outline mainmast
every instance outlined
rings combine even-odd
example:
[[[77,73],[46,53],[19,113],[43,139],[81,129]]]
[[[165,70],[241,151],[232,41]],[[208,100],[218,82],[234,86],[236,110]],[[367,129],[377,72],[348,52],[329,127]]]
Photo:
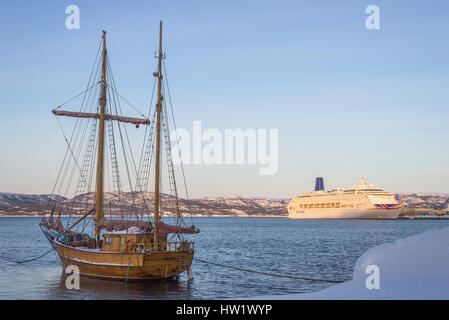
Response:
[[[106,58],[107,54],[106,47],[106,33],[104,30],[102,38],[103,38],[102,63],[101,86],[101,92],[99,101],[100,103],[99,127],[98,148],[98,156],[96,180],[96,195],[95,210],[96,214],[95,221],[95,228],[96,244],[97,248],[100,248],[100,231],[99,222],[103,215],[102,209],[103,201],[103,178],[104,146],[104,123],[105,119],[106,99]]]
[[[157,227],[159,219],[159,208],[160,168],[160,127],[162,104],[162,99],[163,99],[161,91],[162,79],[162,61],[163,57],[162,46],[162,19],[160,22],[159,46],[158,59],[158,71],[157,75],[158,79],[158,89],[156,109],[157,114],[156,133],[156,146],[155,181],[154,204],[154,239],[153,243],[155,252],[158,250],[158,238]]]
[[[111,109],[108,114],[106,109],[107,69],[106,31],[103,31],[102,38],[101,77],[101,81],[98,82],[101,88],[99,102],[100,110],[93,113],[80,111],[78,112],[67,111],[59,109],[62,105],[51,111],[57,116],[63,116],[90,119],[99,119],[98,134],[98,149],[96,175],[95,207],[86,212],[82,217],[69,227],[69,231],[81,221],[94,212],[95,212],[95,235],[97,248],[101,248],[100,237],[101,228],[100,221],[104,217],[103,206],[103,185],[105,166],[104,167],[105,144],[105,121],[116,121],[122,123],[129,123],[134,124],[137,128],[141,125],[150,125],[149,119],[145,118],[140,118],[128,117],[117,114],[112,114]],[[158,102],[162,99],[160,95],[160,90],[159,88]],[[115,91],[114,85],[110,90]],[[162,68],[159,63],[159,70]],[[158,111],[162,110],[159,106]],[[94,64],[97,65],[97,59]],[[161,85],[161,81],[159,81],[159,86]],[[109,143],[115,143],[113,141]]]

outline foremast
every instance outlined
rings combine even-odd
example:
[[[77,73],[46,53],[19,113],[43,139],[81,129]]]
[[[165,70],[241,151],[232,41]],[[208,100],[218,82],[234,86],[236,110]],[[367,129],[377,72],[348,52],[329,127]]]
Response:
[[[102,62],[101,85],[101,92],[99,101],[100,103],[99,126],[98,149],[96,181],[95,210],[96,215],[95,218],[95,230],[96,244],[97,248],[101,248],[100,238],[100,234],[101,230],[99,222],[103,215],[102,209],[103,203],[103,195],[104,153],[104,124],[105,120],[106,98],[106,89],[107,85],[106,80],[106,60],[107,56],[106,43],[106,31],[103,31],[102,40],[103,45],[102,52]]]
[[[158,88],[156,110],[157,114],[156,119],[157,119],[156,126],[156,147],[155,180],[154,205],[154,237],[153,246],[155,251],[158,251],[158,236],[157,227],[159,220],[160,186],[160,142],[161,138],[160,133],[160,128],[162,105],[162,77],[162,60],[164,55],[162,51],[162,19],[160,22],[159,44],[158,59],[158,70],[157,74],[158,82]]]

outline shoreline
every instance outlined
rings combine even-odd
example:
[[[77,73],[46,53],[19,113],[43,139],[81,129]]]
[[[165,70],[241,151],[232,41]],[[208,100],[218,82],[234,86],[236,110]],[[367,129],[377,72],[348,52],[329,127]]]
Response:
[[[288,216],[268,215],[207,215],[194,215],[190,216],[186,216],[183,218],[190,218],[188,217],[197,218],[258,218],[277,218],[288,219]],[[449,220],[449,215],[445,216],[400,216],[397,218],[391,220]],[[0,214],[0,218],[38,218],[43,217],[40,215],[7,215]],[[61,215],[61,218],[79,218],[83,215],[75,215],[71,216],[65,215]],[[295,220],[330,220],[328,219],[292,219]],[[350,219],[329,219],[332,220],[352,220]],[[172,218],[177,216],[163,216],[166,218]],[[366,220],[364,219],[354,219],[357,220]],[[365,219],[368,220],[373,220],[371,219]],[[384,220],[383,218],[379,220]]]
[[[225,218],[288,218],[287,216],[265,215],[209,215],[193,215],[191,216],[184,216],[184,218],[188,218],[190,217],[195,218],[199,218],[203,217],[208,218],[214,217]],[[41,215],[4,215],[0,214],[0,218],[15,218],[13,217],[22,218],[39,218],[43,216]],[[65,215],[61,215],[61,218],[79,218],[83,216],[81,215],[75,215],[71,216]],[[175,216],[164,216],[162,217],[170,218],[177,217]],[[55,219],[58,216],[54,216]],[[119,216],[116,217],[119,218]]]
[[[430,216],[426,215],[428,216],[401,216],[396,219],[401,220],[445,220],[449,219],[449,215],[445,216]]]

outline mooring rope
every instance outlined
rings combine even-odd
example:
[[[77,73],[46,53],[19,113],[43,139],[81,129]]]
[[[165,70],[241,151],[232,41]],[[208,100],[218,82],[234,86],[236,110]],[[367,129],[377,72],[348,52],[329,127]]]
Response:
[[[229,265],[226,265],[209,261],[203,260],[198,258],[194,258],[194,260],[200,262],[221,267],[236,270],[253,273],[266,275],[268,276],[272,276],[286,278],[301,280],[313,281],[317,282],[340,283],[345,282],[340,280],[322,279],[316,278],[302,277],[273,273],[247,269],[242,268]],[[31,259],[20,261],[13,260],[5,257],[0,257],[3,260],[20,264],[29,262],[37,260],[43,257],[54,250],[53,248],[37,257]],[[130,261],[128,261],[127,274],[125,284],[126,286],[128,281],[129,265]]]
[[[0,256],[0,259],[2,259],[6,261],[13,262],[19,264],[25,263],[37,260],[43,257],[54,250],[53,248],[43,254],[35,258],[30,259],[26,260],[20,261],[13,260],[5,257]]]
[[[216,263],[196,258],[194,258],[194,260],[200,262],[217,266],[246,272],[261,274],[269,276],[288,278],[302,280],[314,281],[318,282],[339,283],[345,282],[340,280],[320,279],[316,278],[300,277],[290,275],[276,274],[278,273],[265,272],[247,269],[242,268],[233,266]]]

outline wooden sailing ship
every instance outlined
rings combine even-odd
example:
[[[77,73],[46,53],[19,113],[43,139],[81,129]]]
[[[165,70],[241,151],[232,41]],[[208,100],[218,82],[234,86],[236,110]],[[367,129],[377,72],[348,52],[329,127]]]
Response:
[[[188,228],[181,215],[180,202],[177,192],[169,140],[165,139],[167,166],[169,173],[170,187],[173,194],[169,197],[161,193],[161,142],[163,133],[167,139],[168,123],[164,93],[163,60],[165,56],[162,50],[162,21],[160,21],[159,50],[155,56],[158,62],[157,72],[153,73],[157,87],[157,97],[152,120],[144,116],[137,118],[123,116],[116,102],[120,96],[116,90],[114,80],[110,69],[106,45],[106,34],[104,30],[97,55],[98,64],[96,73],[100,80],[95,82],[92,75],[83,97],[81,110],[77,112],[60,110],[61,106],[52,111],[57,116],[77,117],[77,123],[70,139],[66,138],[68,148],[53,193],[59,184],[59,191],[63,185],[61,176],[70,176],[70,172],[79,172],[79,180],[75,190],[78,201],[53,203],[49,205],[40,225],[45,235],[55,249],[64,269],[69,265],[77,265],[81,276],[115,280],[139,281],[153,279],[168,279],[190,270],[194,253],[194,242],[186,240],[185,235],[200,232],[192,225]],[[127,140],[124,136],[128,137],[124,127],[127,122],[138,126],[145,126],[146,130],[139,167],[136,171],[134,190],[125,193],[121,184],[114,130],[119,131],[122,142]],[[88,142],[81,147],[75,147],[76,130],[82,126],[78,121],[88,121],[91,127]],[[164,196],[171,201],[173,225],[161,220],[161,200]],[[115,192],[105,192],[105,159],[108,155],[112,163],[112,177]],[[132,206],[124,204],[116,206],[112,209],[111,201],[105,203],[105,194],[111,197],[132,196]],[[145,192],[144,187],[148,185],[152,160],[155,159],[154,186],[154,193]],[[61,215],[72,215],[78,213],[76,220],[67,219],[65,227],[60,219]],[[86,101],[93,95],[93,112],[87,112]],[[83,161],[79,162],[75,156],[85,149]],[[95,234],[91,235],[86,231],[89,227],[88,219],[93,223],[89,226]],[[123,148],[124,157],[130,154],[131,144],[128,150]],[[98,95],[94,92],[93,86],[98,88]],[[110,219],[106,218],[108,212],[112,215]],[[66,167],[72,166],[72,171]],[[107,149],[111,155],[106,154]],[[129,163],[125,161],[127,168]]]

